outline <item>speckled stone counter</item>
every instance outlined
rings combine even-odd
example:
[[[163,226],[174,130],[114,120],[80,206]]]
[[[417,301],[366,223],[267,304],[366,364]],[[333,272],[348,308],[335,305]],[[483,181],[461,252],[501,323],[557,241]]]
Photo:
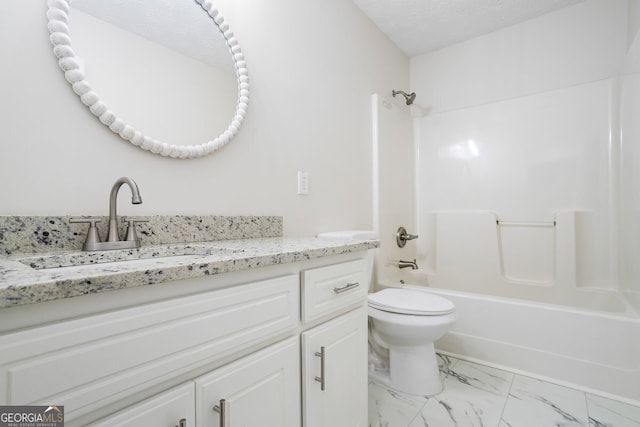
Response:
[[[377,247],[377,240],[340,240],[313,238],[282,238],[282,221],[280,217],[154,217],[154,221],[143,225],[150,226],[147,234],[140,226],[143,247],[137,249],[90,252],[79,251],[86,231],[78,231],[61,217],[0,217],[0,247],[5,255],[0,255],[0,308],[29,304],[208,275],[219,274],[361,251]],[[177,237],[173,230],[182,230]],[[249,237],[237,238],[238,233]],[[21,233],[23,237],[17,240],[16,235]],[[13,223],[13,230],[6,226]]]
[[[131,216],[127,218],[138,220],[143,219],[148,221],[136,225],[137,233],[144,245],[155,245],[173,243],[210,241],[273,237],[281,237],[283,232],[283,224],[282,217],[276,216],[149,216],[143,217]],[[81,250],[87,232],[88,224],[69,223],[70,216],[0,216],[0,254],[48,252],[59,250]],[[100,236],[106,237],[107,231],[108,217],[104,216],[97,225]],[[120,221],[120,234],[124,235],[126,229]]]

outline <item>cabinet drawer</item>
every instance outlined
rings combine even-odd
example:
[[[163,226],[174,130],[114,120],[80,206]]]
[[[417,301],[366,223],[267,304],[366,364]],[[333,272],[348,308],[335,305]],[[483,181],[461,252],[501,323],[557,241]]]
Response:
[[[309,322],[323,317],[343,308],[356,305],[364,300],[368,292],[368,285],[367,264],[365,260],[357,260],[329,266],[306,270],[302,272],[302,322]]]
[[[72,320],[0,336],[0,401],[4,404],[64,404],[67,421],[92,410],[124,398],[174,377],[273,338],[295,328],[298,316],[299,282],[296,274],[272,279]]]

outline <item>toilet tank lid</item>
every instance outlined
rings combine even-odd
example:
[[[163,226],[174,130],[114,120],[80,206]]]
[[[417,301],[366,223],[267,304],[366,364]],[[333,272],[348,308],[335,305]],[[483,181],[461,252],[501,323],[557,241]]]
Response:
[[[373,231],[365,230],[345,230],[341,231],[325,232],[317,234],[317,237],[321,238],[342,239],[353,239],[370,240],[378,238],[378,233]]]

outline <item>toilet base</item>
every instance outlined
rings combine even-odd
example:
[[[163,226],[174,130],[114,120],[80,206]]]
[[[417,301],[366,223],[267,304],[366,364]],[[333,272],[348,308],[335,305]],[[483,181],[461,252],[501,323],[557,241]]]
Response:
[[[419,395],[433,395],[439,393],[442,389],[442,383],[440,378],[439,371],[435,350],[433,342],[425,345],[417,347],[392,347],[389,352],[390,362],[390,385],[395,388],[410,394]]]
[[[390,388],[403,393],[422,396],[429,396],[439,393],[442,389],[442,385],[435,351],[433,343],[418,347],[396,347],[389,350],[390,369],[369,369],[369,378]]]

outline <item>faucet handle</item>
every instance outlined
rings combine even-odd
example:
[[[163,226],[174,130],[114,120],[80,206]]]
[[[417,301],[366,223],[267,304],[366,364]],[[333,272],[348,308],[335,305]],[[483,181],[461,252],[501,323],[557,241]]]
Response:
[[[96,223],[101,222],[102,218],[98,217],[69,217],[69,223],[88,223],[89,227],[85,241],[83,247],[84,251],[88,247],[96,243],[100,243],[101,241],[96,225]]]
[[[406,229],[403,227],[399,227],[396,234],[396,242],[398,247],[402,248],[406,245],[406,241],[416,239],[420,236],[407,233]]]
[[[139,241],[138,237],[136,233],[135,224],[138,223],[142,223],[149,222],[149,220],[147,219],[128,219],[127,217],[123,217],[121,221],[129,223],[128,224],[128,225],[126,233],[125,241]]]

